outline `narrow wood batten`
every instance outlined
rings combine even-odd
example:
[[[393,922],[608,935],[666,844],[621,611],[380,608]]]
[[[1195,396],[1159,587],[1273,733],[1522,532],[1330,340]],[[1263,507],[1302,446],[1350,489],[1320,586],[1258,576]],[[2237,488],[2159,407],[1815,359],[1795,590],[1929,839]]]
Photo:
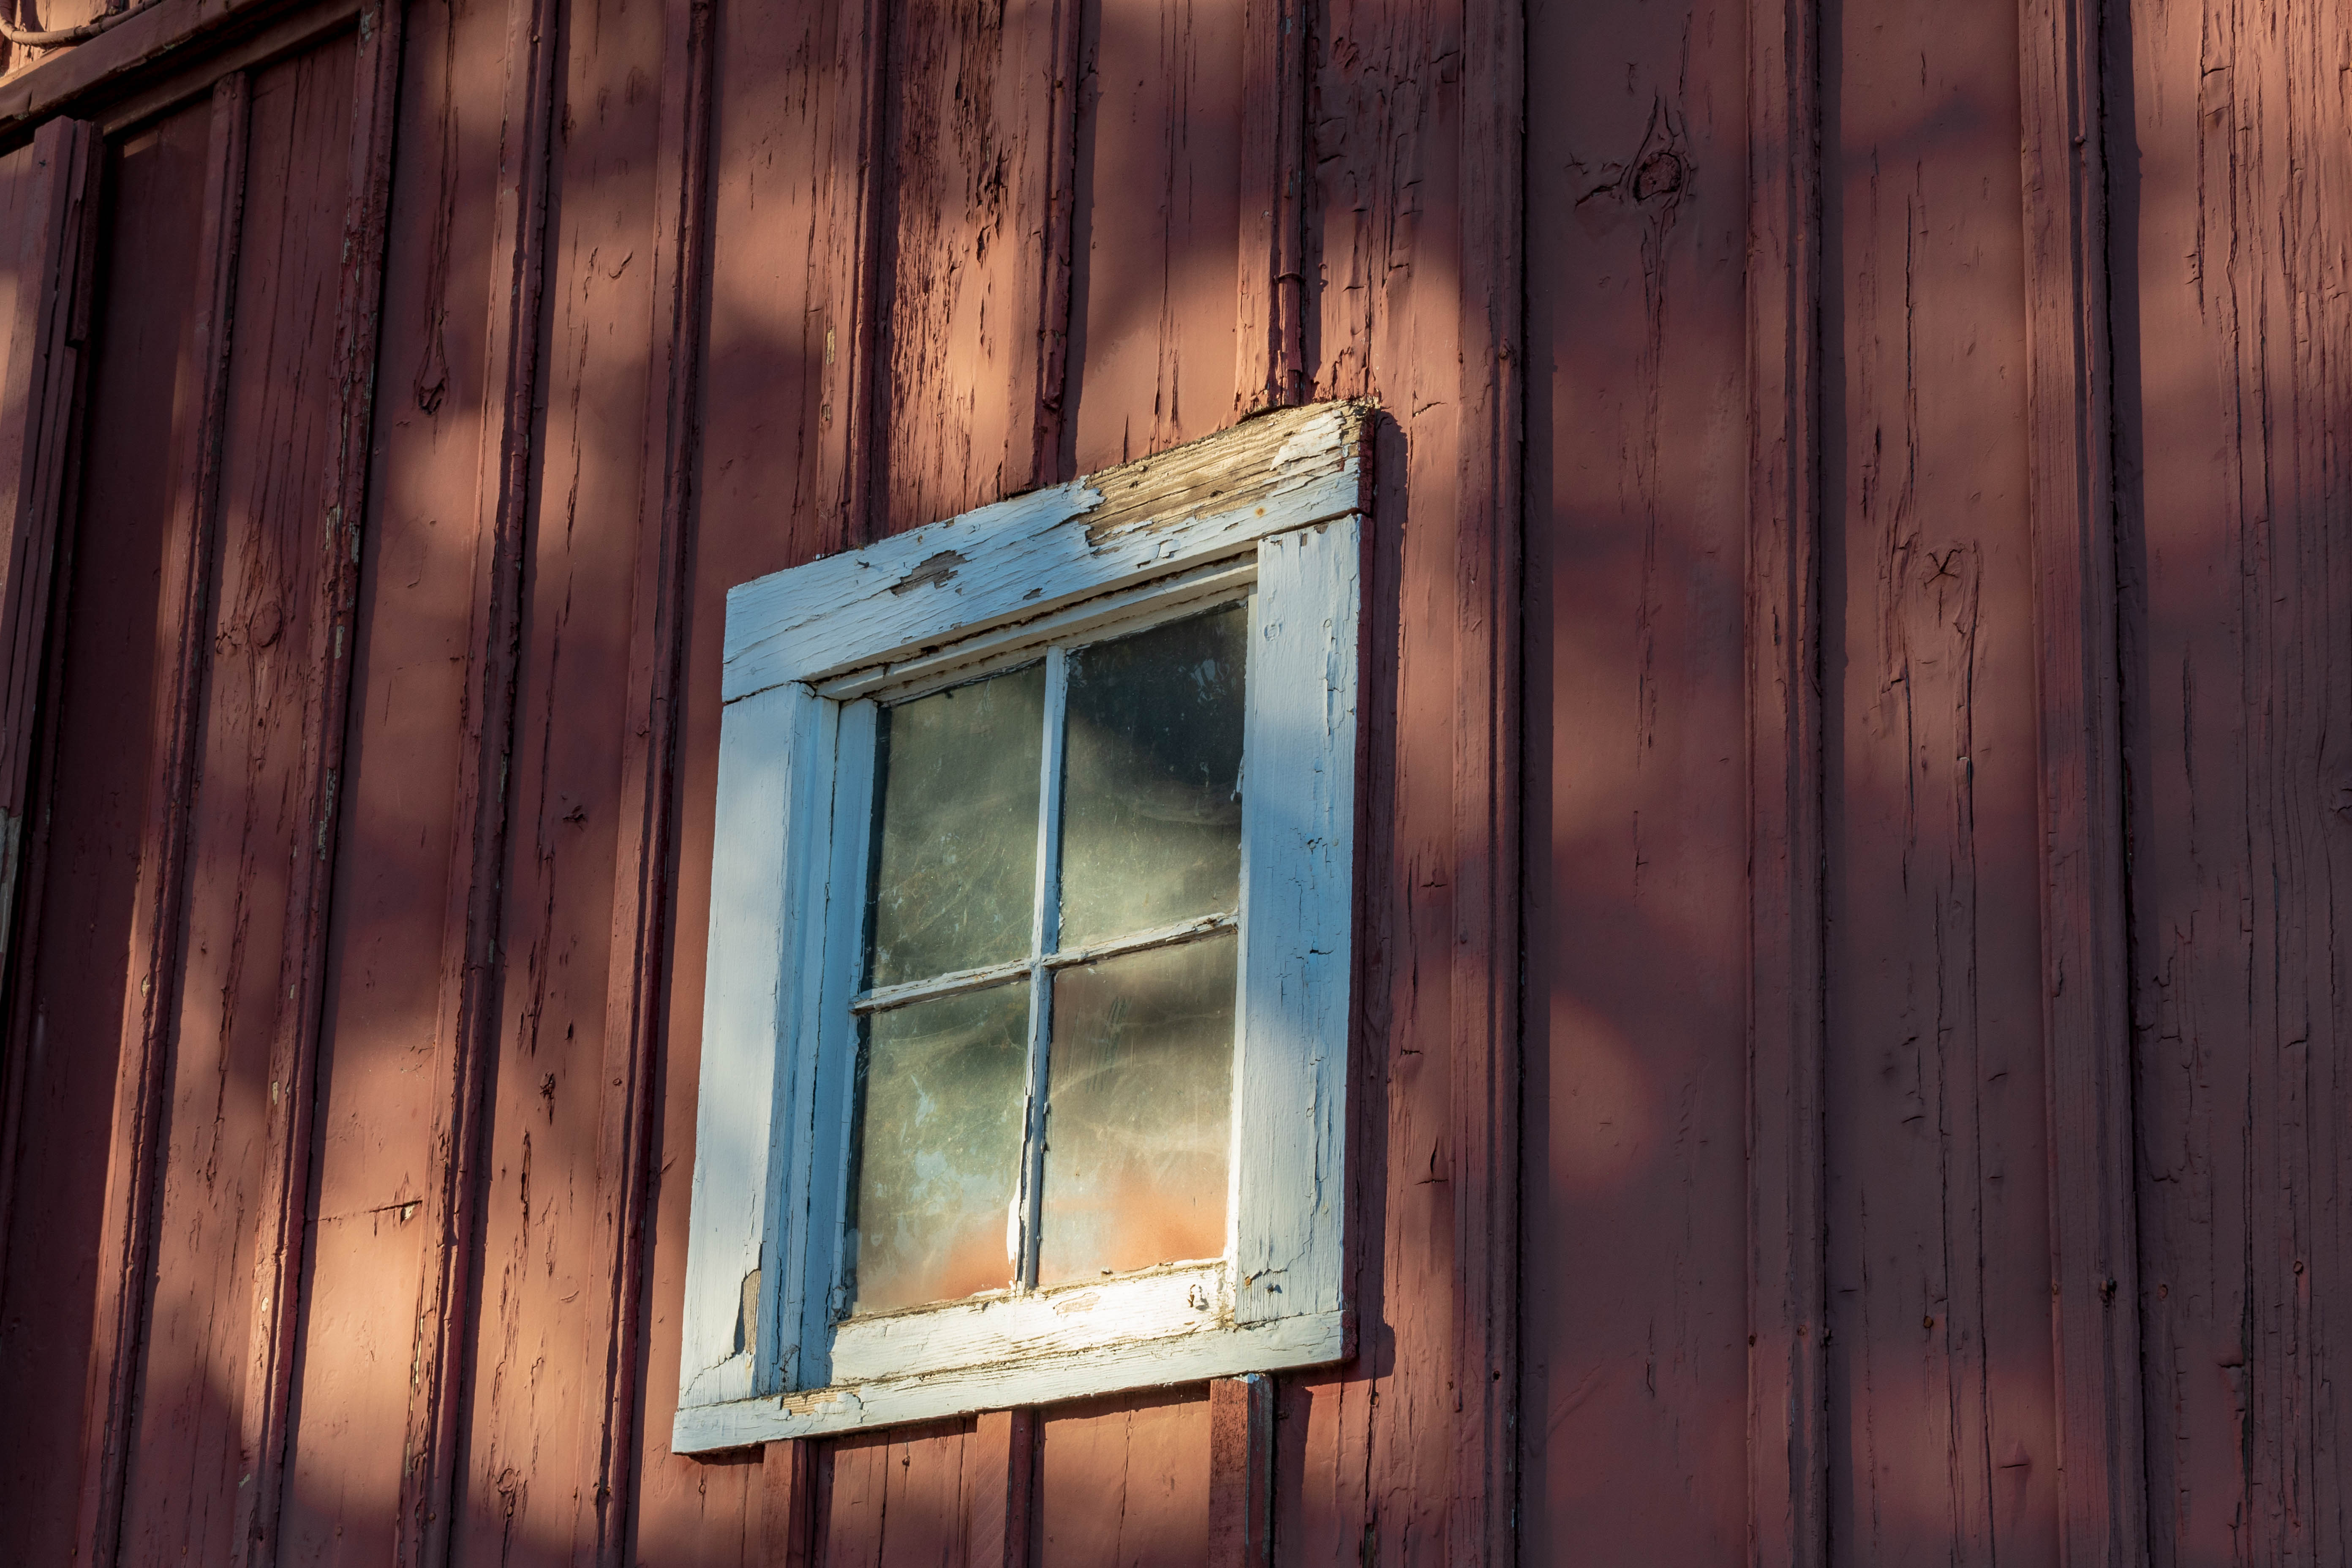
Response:
[[[1748,8],[1748,219],[1746,343],[1749,429],[1745,650],[1748,755],[1748,1545],[1750,1563],[1821,1568],[1829,1561],[1829,1480],[1825,1089],[1826,1017],[1822,428],[1823,218],[1821,155],[1821,23],[1818,0],[1752,0]]]
[[[1208,1568],[1272,1568],[1275,1512],[1276,1393],[1274,1377],[1255,1373],[1211,1383],[1208,1394],[1210,1426]]]
[[[1517,1531],[1522,1092],[1521,597],[1525,513],[1526,0],[1475,0],[1465,7],[1463,34],[1463,129],[1460,144],[1461,281],[1459,334],[1462,383],[1457,443],[1459,518],[1455,543],[1455,705],[1450,1031],[1454,1235],[1453,1383],[1456,1403],[1446,1537],[1450,1563],[1505,1564],[1516,1561]]]
[[[2120,1568],[2147,1561],[2146,1441],[2141,1376],[2114,471],[2113,336],[2109,310],[2104,8],[2096,0],[2021,0],[2019,16],[2027,362],[2026,410],[2039,708],[2043,1037],[2047,1094],[2053,1342],[2058,1380],[2061,1559],[2069,1568]]]
[[[1302,402],[1308,394],[1304,343],[1305,311],[1304,223],[1309,167],[1307,152],[1307,99],[1310,6],[1302,0],[1248,0],[1244,23],[1244,124],[1239,217],[1235,413],[1244,415]]]

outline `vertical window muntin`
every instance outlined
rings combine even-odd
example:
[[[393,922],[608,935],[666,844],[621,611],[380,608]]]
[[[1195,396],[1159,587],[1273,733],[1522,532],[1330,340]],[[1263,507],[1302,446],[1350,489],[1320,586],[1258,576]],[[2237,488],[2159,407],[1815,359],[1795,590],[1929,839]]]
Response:
[[[954,671],[862,698],[873,715],[874,761],[865,809],[866,883],[854,964],[858,982],[849,1003],[856,1050],[842,1201],[844,1219],[832,1299],[835,1322],[937,1310],[994,1298],[1093,1284],[1160,1268],[1221,1260],[1232,1246],[1233,1102],[1243,1020],[1235,980],[1246,873],[1239,826],[1242,756],[1257,595],[1245,581],[1231,597],[1173,596],[1110,623],[1089,625],[1050,645],[1002,649]],[[1224,948],[1223,1092],[1214,1247],[1191,1255],[1052,1277],[1045,1260],[1053,1076],[1053,1006],[1056,978],[1067,971],[1092,975],[1118,963],[1212,944]],[[1223,906],[1134,929],[1109,929],[1081,944],[1064,946],[1061,927],[1068,897],[1063,856],[1068,805],[1071,666],[1075,658],[1228,612],[1239,615],[1239,681],[1234,695],[1233,865]],[[1028,993],[1021,1151],[1008,1190],[1004,1285],[977,1291],[866,1303],[866,1281],[860,1278],[862,1227],[860,1181],[868,1109],[867,1082],[877,1021],[953,998],[1012,991],[1016,985]],[[898,711],[1035,668],[1044,675],[1027,952],[1015,957],[911,977],[878,962],[890,729]]]

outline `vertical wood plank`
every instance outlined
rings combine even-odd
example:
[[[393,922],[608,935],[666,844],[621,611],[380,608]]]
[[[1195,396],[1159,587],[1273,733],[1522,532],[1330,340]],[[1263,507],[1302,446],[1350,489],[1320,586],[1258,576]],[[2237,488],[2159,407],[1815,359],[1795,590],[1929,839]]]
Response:
[[[227,414],[229,353],[245,190],[249,87],[241,72],[216,85],[210,108],[201,224],[194,289],[197,310],[186,365],[194,377],[199,413],[181,462],[174,532],[163,562],[152,734],[157,770],[142,840],[100,1247],[100,1300],[90,1359],[77,1554],[92,1563],[111,1563],[119,1549],[144,1325],[145,1281],[152,1267],[170,1044],[176,1017],[191,808],[201,750],[200,719],[210,627],[206,611],[207,569],[218,527],[218,488]]]
[[[1040,1412],[1030,1406],[980,1414],[966,1447],[971,1479],[965,1553],[969,1568],[1027,1568],[1032,1560]]]
[[[1520,617],[1524,440],[1526,25],[1524,0],[1480,0],[1465,7],[1463,28],[1461,389],[1454,599],[1454,923],[1450,982],[1455,1310],[1452,1373],[1457,1407],[1445,1539],[1450,1563],[1508,1564],[1517,1559],[1518,1459],[1521,1076],[1520,801]]]
[[[882,217],[884,298],[875,433],[879,533],[920,525],[1032,487],[1037,472],[1046,237],[1041,218],[1051,196],[1057,53],[1056,0],[1019,0],[977,11],[916,0],[892,12],[883,155],[889,174]]]
[[[659,1426],[661,1412],[638,1410],[645,1359],[645,1275],[665,995],[662,978],[670,954],[670,891],[676,883],[677,753],[691,588],[690,555],[701,421],[703,349],[711,268],[710,166],[715,68],[714,7],[705,0],[669,0],[656,160],[653,288],[656,358],[646,410],[646,449],[661,465],[641,504],[626,695],[622,763],[598,1134],[600,1254],[614,1263],[605,1308],[597,1533],[599,1568],[622,1568],[631,1548],[630,1514],[639,1486],[640,1421]],[[804,1444],[769,1445],[768,1462],[787,1459],[763,1489],[772,1499],[789,1477],[794,1509],[809,1511],[810,1468]],[[803,1518],[789,1532],[792,1550],[803,1552],[810,1536]]]
[[[5,973],[22,911],[32,907],[24,887],[38,699],[52,668],[49,619],[58,560],[70,550],[63,536],[70,496],[68,439],[82,386],[81,345],[87,335],[95,256],[99,180],[97,141],[83,122],[62,119],[45,123],[31,142],[0,164],[0,217],[17,242],[1,280],[6,336],[0,351],[0,973]],[[16,1051],[0,1060],[0,1281],[5,1277],[27,1068]]]
[[[1749,0],[1748,21],[1748,215],[1747,359],[1749,428],[1746,648],[1750,893],[1748,1121],[1748,1562],[1825,1568],[1829,1554],[1826,1223],[1822,1080],[1825,1041],[1823,754],[1822,660],[1820,26],[1815,0]]]
[[[1126,1394],[1054,1409],[1045,1415],[1038,1458],[1039,1568],[1194,1568],[1207,1560],[1209,1523],[1208,1406],[1197,1385],[1182,1392]]]
[[[299,790],[316,853],[300,857],[289,900],[289,1000],[272,1047],[269,1080],[273,1087],[254,1258],[254,1310],[243,1400],[243,1431],[254,1479],[239,1494],[236,1559],[242,1568],[264,1568],[276,1561],[303,1267],[328,930],[351,688],[352,653],[375,388],[375,368],[405,0],[377,0],[361,11],[333,351],[336,426],[318,537],[322,559],[309,615],[310,673],[304,697],[306,748]]]
[[[95,135],[84,122],[60,118],[43,124],[29,147],[10,160],[5,192],[14,295],[0,383],[0,963],[5,963],[16,914],[37,694],[39,688],[68,458],[67,444],[80,358],[73,324],[78,309],[88,310],[82,277],[89,265],[96,193]],[[0,1237],[6,1232],[5,1175],[0,1175]]]
[[[498,967],[517,684],[520,680],[523,581],[541,357],[549,164],[560,32],[555,0],[511,0],[506,10],[505,79],[489,247],[491,272],[482,379],[484,391],[466,665],[467,682],[455,786],[455,832],[440,930],[446,949],[435,1024],[433,1168],[424,1197],[429,1255],[417,1318],[396,1534],[407,1562],[436,1566],[450,1558],[462,1470],[463,1398],[478,1319],[469,1305],[482,1208],[485,1097],[498,1043]]]
[[[1076,235],[1080,210],[1076,154],[1079,113],[1083,0],[1054,0],[1049,26],[1051,96],[1048,105],[1042,237],[1037,259],[1042,270],[1037,321],[1036,411],[1031,463],[1031,483],[1041,487],[1072,478],[1066,445],[1072,415],[1069,374]]]
[[[1275,1379],[1263,1373],[1213,1381],[1209,1386],[1208,1568],[1270,1568],[1273,1562],[1274,1495],[1276,1483],[1275,1441],[1276,1405]]]
[[[880,493],[883,434],[889,416],[887,401],[890,310],[883,282],[890,242],[887,142],[890,121],[892,7],[888,0],[865,0],[856,10],[843,9],[859,21],[834,34],[818,209],[835,234],[847,227],[852,238],[824,268],[824,340],[819,405],[821,486],[838,510],[838,521],[831,549],[856,548],[885,531]]]
[[[1086,6],[1075,183],[1084,205],[1072,274],[1072,362],[1066,373],[1068,472],[1095,471],[1210,434],[1235,418],[1236,307],[1243,268],[1264,274],[1271,260],[1244,257],[1236,238],[1246,197],[1237,178],[1252,163],[1246,122],[1259,82],[1246,74],[1248,37],[1243,6],[1200,0],[1167,0],[1166,5]]]
[[[762,1568],[815,1568],[815,1533],[819,1480],[818,1445],[814,1440],[795,1439],[767,1444],[762,1452],[758,1503],[761,1543],[757,1561]]]
[[[1238,211],[1240,244],[1236,334],[1235,411],[1244,414],[1297,402],[1306,395],[1303,225],[1306,211],[1307,57],[1309,8],[1299,0],[1249,0],[1243,19],[1243,129]]]
[[[2352,557],[2343,546],[2352,489],[2340,410],[2352,405],[2352,313],[2345,310],[2352,194],[2341,7],[2139,3],[2105,12],[2116,432],[2137,1182],[2150,1561],[2162,1566],[2247,1562],[2315,1568],[2352,1559],[2352,1433],[2343,1421],[2344,1301],[2351,1298],[2352,989],[2345,984],[2352,797],[2342,738],[2352,695]]]
[[[2072,1568],[2122,1568],[2147,1556],[2128,994],[2116,565],[2102,5],[2092,0],[2021,0],[2019,18],[2028,362],[2027,410],[2040,707],[2043,973],[2054,1339],[2058,1375],[2063,1561]]]

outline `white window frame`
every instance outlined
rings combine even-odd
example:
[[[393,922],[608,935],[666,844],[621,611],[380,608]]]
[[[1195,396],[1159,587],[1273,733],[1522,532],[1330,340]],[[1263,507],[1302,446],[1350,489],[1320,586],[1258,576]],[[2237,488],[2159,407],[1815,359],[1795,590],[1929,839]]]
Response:
[[[1367,485],[1360,448],[1370,410],[1347,402],[1276,413],[1170,453],[989,507],[741,585],[729,594],[699,1100],[674,1451],[690,1452],[1346,1359],[1353,1349],[1342,1258],[1358,747],[1359,637]],[[1097,631],[1107,634],[1247,595],[1250,599],[1232,1167],[1224,1258],[1105,1280],[835,1321],[856,1046],[850,1003],[858,981],[877,697],[912,696]]]

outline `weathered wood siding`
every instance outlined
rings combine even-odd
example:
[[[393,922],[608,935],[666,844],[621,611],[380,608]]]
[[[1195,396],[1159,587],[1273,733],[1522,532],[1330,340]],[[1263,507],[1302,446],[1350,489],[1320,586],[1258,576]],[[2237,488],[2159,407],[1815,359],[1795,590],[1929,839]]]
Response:
[[[2352,795],[2352,548],[2345,459],[2352,10],[2317,3],[1538,0],[163,0],[81,45],[11,47],[0,102],[0,1558],[82,1563],[1116,1564],[1442,1563],[2335,1564],[2352,1552],[2333,1305],[2351,1289],[2352,1098],[2336,877]],[[742,581],[1324,396],[1377,399],[1349,1223],[1359,1353],[1346,1366],[688,1459],[671,1454],[711,864],[724,593]],[[58,0],[21,21],[69,26],[100,8]]]

